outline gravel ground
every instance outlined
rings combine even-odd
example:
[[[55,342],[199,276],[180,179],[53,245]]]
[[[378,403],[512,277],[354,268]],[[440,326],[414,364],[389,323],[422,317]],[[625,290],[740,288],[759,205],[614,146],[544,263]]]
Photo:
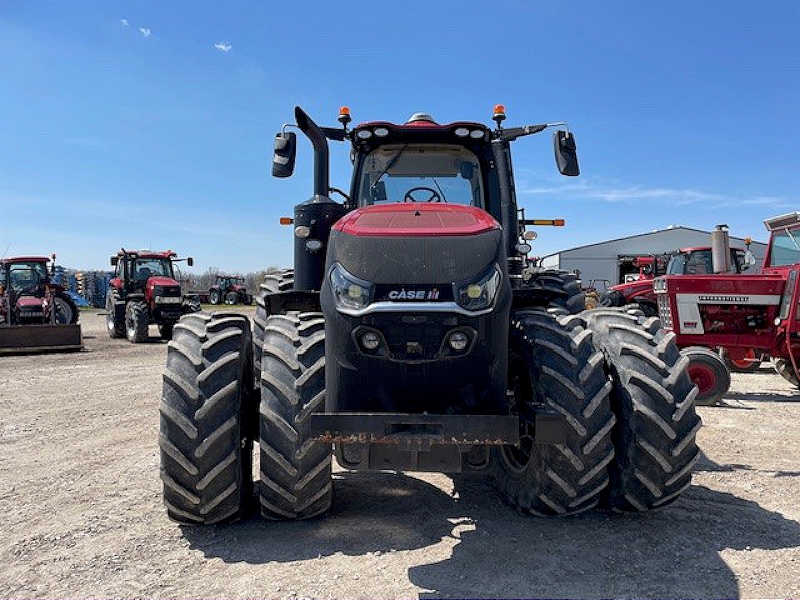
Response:
[[[4,516],[0,540],[0,597],[157,597],[382,598],[481,597],[800,597],[800,397],[772,370],[734,376],[724,406],[698,408],[705,425],[697,437],[703,453],[691,488],[671,507],[643,515],[619,515],[597,511],[570,518],[541,519],[519,515],[502,503],[486,478],[404,473],[335,473],[333,510],[325,517],[303,522],[269,523],[255,515],[229,526],[189,527],[170,522],[162,506],[158,464],[158,405],[166,345],[155,337],[140,346],[107,338],[101,314],[82,313],[86,350],[82,353],[0,357],[0,508]]]

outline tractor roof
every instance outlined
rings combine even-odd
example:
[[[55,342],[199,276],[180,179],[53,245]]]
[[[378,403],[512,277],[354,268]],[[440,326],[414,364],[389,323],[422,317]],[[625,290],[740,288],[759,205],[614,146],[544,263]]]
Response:
[[[117,254],[118,257],[127,256],[134,258],[176,258],[178,254],[170,250],[158,252],[159,251],[145,250],[129,250],[121,249]]]
[[[712,248],[709,246],[701,246],[697,247],[684,247],[679,249],[678,252],[681,253],[699,252],[706,251],[711,251]],[[731,246],[731,250],[739,250],[744,251],[738,247]]]
[[[0,259],[0,264],[10,264],[24,262],[33,262],[48,263],[51,259],[50,257],[36,256],[20,256],[18,257],[13,257]]]
[[[473,122],[458,122],[442,125],[436,123],[427,115],[414,115],[410,121],[402,125],[381,121],[364,123],[360,124],[353,129],[352,141],[355,146],[362,146],[376,144],[412,142],[438,142],[449,141],[453,143],[473,143],[490,140],[491,130],[485,125]]]
[[[244,280],[244,277],[240,275],[221,274],[217,274],[216,277],[221,279],[222,278],[227,278],[231,279]]]

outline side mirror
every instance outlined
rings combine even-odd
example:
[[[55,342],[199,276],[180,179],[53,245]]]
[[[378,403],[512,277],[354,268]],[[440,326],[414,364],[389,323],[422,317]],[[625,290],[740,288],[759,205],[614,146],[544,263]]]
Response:
[[[272,168],[272,175],[276,177],[285,178],[292,175],[294,168],[296,153],[296,134],[293,132],[283,132],[276,135],[274,143],[274,152]]]
[[[474,168],[471,162],[466,161],[462,161],[459,168],[460,176],[464,179],[471,181],[474,175]]]
[[[385,183],[384,181],[378,181],[372,185],[370,189],[371,199],[373,203],[384,202],[388,200],[387,195]]]
[[[117,256],[113,256],[110,258],[110,262],[111,266],[117,266],[118,262],[118,258]]]
[[[579,176],[579,170],[575,140],[572,134],[561,130],[555,132],[553,137],[556,162],[559,170],[562,175],[569,176]]]
[[[744,256],[744,260],[741,268],[743,272],[744,271],[748,270],[756,265],[756,261],[755,257],[750,250],[747,250]]]
[[[187,265],[191,267],[192,265],[193,267],[194,262],[192,257],[188,257],[187,260]]]

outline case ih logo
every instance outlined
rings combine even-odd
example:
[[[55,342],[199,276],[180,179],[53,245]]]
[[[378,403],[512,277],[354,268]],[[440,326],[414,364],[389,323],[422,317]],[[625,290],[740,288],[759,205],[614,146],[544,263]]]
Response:
[[[439,299],[440,294],[439,290],[435,288],[427,290],[407,290],[403,288],[399,290],[393,290],[388,293],[388,298],[393,301],[398,300],[435,300]]]
[[[739,296],[717,295],[700,295],[698,299],[699,302],[714,302],[737,303],[745,303],[749,302],[749,296]]]

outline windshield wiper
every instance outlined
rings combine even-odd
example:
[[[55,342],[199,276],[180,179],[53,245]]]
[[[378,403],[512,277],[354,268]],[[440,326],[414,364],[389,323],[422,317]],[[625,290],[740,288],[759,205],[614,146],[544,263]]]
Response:
[[[797,241],[791,233],[791,232],[788,228],[784,229],[784,230],[786,234],[793,243],[796,249],[796,250],[800,251],[800,246]]]
[[[370,188],[370,192],[372,192],[377,184],[380,180],[396,162],[410,144],[406,143],[388,163],[384,169],[371,185]]]

